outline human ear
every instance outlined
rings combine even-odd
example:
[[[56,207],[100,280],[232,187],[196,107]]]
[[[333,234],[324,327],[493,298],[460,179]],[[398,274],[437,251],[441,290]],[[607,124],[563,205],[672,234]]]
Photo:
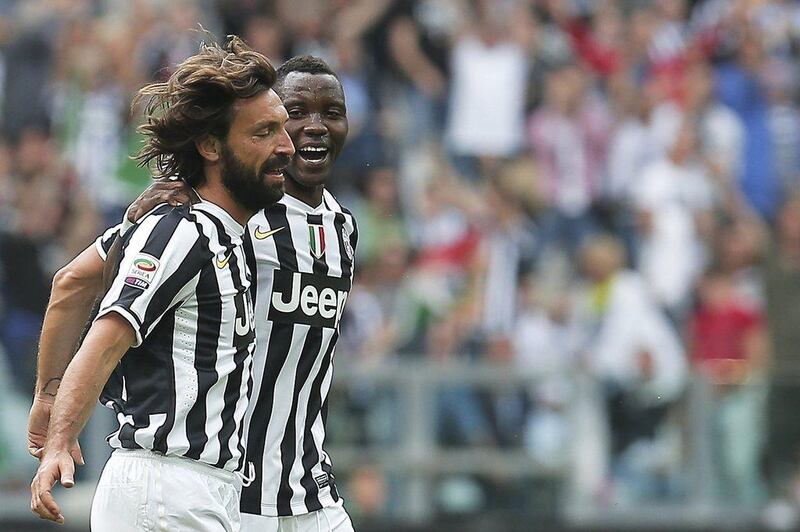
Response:
[[[208,135],[199,140],[195,141],[195,145],[198,152],[207,162],[216,162],[220,159],[221,145],[219,139],[211,135]]]

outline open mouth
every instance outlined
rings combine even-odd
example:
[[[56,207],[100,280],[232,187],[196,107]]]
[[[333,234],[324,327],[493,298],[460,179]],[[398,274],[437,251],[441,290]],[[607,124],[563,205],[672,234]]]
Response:
[[[280,168],[276,169],[273,169],[263,173],[263,175],[273,179],[283,179],[284,177],[284,168]]]
[[[299,157],[304,161],[308,163],[320,163],[325,160],[329,152],[328,148],[323,146],[306,146],[298,150]]]

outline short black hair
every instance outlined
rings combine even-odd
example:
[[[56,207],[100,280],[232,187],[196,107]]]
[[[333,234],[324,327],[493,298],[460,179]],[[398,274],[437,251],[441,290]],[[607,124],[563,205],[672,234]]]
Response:
[[[276,91],[280,94],[280,90],[286,77],[293,72],[297,72],[313,74],[325,74],[333,76],[341,86],[341,81],[333,69],[322,59],[318,57],[309,55],[302,55],[293,57],[284,62],[276,71],[276,80],[273,86]]]

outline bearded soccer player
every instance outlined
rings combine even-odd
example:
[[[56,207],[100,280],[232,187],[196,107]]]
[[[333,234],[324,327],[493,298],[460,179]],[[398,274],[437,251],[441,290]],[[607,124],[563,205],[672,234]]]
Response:
[[[284,102],[289,118],[285,124],[297,151],[286,173],[286,194],[280,202],[259,212],[250,222],[244,244],[251,267],[256,273],[253,284],[257,346],[254,358],[254,389],[248,416],[248,478],[242,493],[242,531],[314,530],[349,531],[353,529],[336,489],[330,459],[323,449],[328,391],[331,383],[333,351],[338,337],[338,325],[352,281],[357,232],[354,217],[324,188],[334,163],[344,143],[348,129],[343,88],[334,72],[320,59],[306,56],[291,59],[278,69],[275,89]],[[57,276],[53,295],[48,313],[72,300],[89,301],[101,284],[96,256],[91,263],[73,264]],[[160,201],[187,203],[190,199],[184,184],[177,182],[159,182],[146,192],[128,211],[134,219]],[[68,357],[63,344],[55,345],[55,337],[74,343],[75,323],[61,326],[53,319],[52,337],[41,343],[53,352],[47,354],[48,360]],[[97,250],[90,253],[104,255],[110,246],[115,228],[99,239]],[[50,373],[40,372],[39,382],[44,388]],[[58,364],[43,364],[44,346],[38,363],[57,370]],[[39,405],[36,417],[46,417],[46,406]],[[37,432],[32,421],[30,433]]]
[[[68,364],[54,401],[43,448],[30,436],[41,463],[32,484],[31,509],[41,517],[63,523],[64,518],[50,491],[57,480],[66,487],[72,486],[77,439],[98,397],[118,414],[119,428],[107,438],[114,451],[104,469],[92,504],[91,521],[93,530],[122,532],[158,529],[205,531],[235,531],[240,529],[239,503],[241,474],[245,465],[245,420],[252,384],[252,357],[255,346],[251,284],[243,243],[246,222],[258,210],[277,201],[283,194],[284,170],[295,150],[285,129],[286,111],[272,87],[276,73],[267,59],[234,36],[224,48],[215,44],[201,46],[200,52],[182,63],[167,82],[144,86],[137,98],[146,102],[145,144],[138,157],[142,163],[155,162],[160,176],[177,176],[196,191],[199,202],[185,206],[157,205],[120,238],[121,246],[111,285],[101,302],[99,312],[78,352]],[[49,383],[57,383],[60,376],[48,376]]]

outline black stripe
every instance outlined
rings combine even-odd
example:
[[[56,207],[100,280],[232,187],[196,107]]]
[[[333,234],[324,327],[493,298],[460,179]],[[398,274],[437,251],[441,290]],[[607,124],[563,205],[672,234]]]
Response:
[[[313,382],[307,405],[303,443],[303,449],[302,464],[304,472],[300,482],[306,493],[305,498],[305,504],[309,512],[321,509],[322,505],[318,497],[319,488],[313,477],[312,470],[319,462],[319,455],[312,431],[313,424],[320,414],[322,398],[321,387],[330,367],[332,354],[339,334],[334,332],[322,361],[320,369]]]
[[[265,346],[266,361],[263,373],[264,377],[260,388],[258,397],[250,400],[256,401],[248,430],[248,460],[254,463],[256,480],[249,486],[243,488],[241,498],[241,508],[243,512],[260,515],[262,502],[263,458],[266,441],[267,430],[273,410],[276,382],[288,356],[293,334],[294,324],[273,323],[269,339],[269,345]],[[260,345],[257,349],[264,349]]]
[[[313,270],[314,274],[327,276],[329,272],[329,268],[325,259],[325,253],[323,253],[320,259],[312,255],[313,263]],[[307,222],[310,224],[320,225],[325,232],[325,226],[323,220],[323,216],[320,214],[312,215],[314,214],[307,214]],[[329,237],[326,233],[325,238]]]
[[[147,253],[156,258],[160,259],[167,245],[172,238],[181,220],[187,219],[188,209],[177,207],[166,212],[153,228],[150,233],[141,251]]]
[[[166,420],[155,433],[154,438],[153,449],[162,452],[167,452],[167,435],[172,429],[174,425],[177,398],[175,384],[173,350],[173,340],[175,324],[174,309],[162,319],[149,337],[147,352],[154,362],[149,368],[132,357],[127,358],[140,369],[144,366],[150,374],[146,376],[142,375],[137,379],[133,371],[126,371],[126,387],[131,398],[133,385],[138,381],[148,384],[142,391],[158,397],[158,403],[149,405],[145,402],[138,402],[147,413],[159,412],[158,404],[163,409],[166,404]],[[152,394],[154,389],[158,390],[157,394]]]
[[[287,216],[287,207],[285,204],[277,203],[263,210],[271,229],[275,230],[281,227],[285,227],[285,230],[278,231],[273,237],[276,247],[280,268],[292,271],[298,271],[296,252],[291,235],[291,230]]]
[[[246,263],[249,271],[250,291],[251,304],[255,307],[257,295],[257,281],[258,279],[255,253],[252,240],[248,231],[246,231],[243,238],[243,245]],[[253,389],[253,374],[252,370],[253,366],[251,364],[251,371],[248,379],[247,394],[249,399]],[[245,442],[244,435],[245,424],[243,420],[240,426],[238,437],[241,446]],[[237,470],[241,470],[245,468],[246,452],[243,448],[239,465]]]
[[[282,465],[280,482],[277,499],[277,512],[279,516],[292,515],[291,500],[294,492],[289,483],[289,478],[296,456],[296,419],[299,397],[302,388],[307,381],[313,365],[320,351],[322,339],[322,330],[318,328],[309,328],[299,359],[295,377],[292,404],[280,448]]]
[[[336,212],[334,220],[335,231],[339,243],[340,255],[340,263],[343,278],[349,278],[352,274],[352,262],[346,251],[344,236],[344,225],[346,220],[344,214]]]
[[[238,448],[240,452],[240,458],[236,470],[239,471],[246,471],[246,461],[247,455],[244,436],[245,425],[245,421],[243,418],[238,431]],[[251,370],[248,374],[248,377],[246,394],[249,402],[251,398],[253,387],[253,363],[251,359]]]
[[[240,390],[245,360],[250,353],[249,348],[254,339],[252,327],[249,334],[241,338],[236,336],[235,323],[232,331],[236,352],[234,356],[235,369],[228,375],[224,395],[224,405],[221,415],[223,425],[218,435],[221,449],[217,467],[223,467],[233,457],[228,444],[236,428],[236,420],[234,416],[236,405],[240,398]],[[236,319],[250,312],[246,307],[249,303],[246,296],[246,290],[241,280],[242,273],[238,263],[239,259],[233,251],[235,247],[230,236],[221,222],[215,216],[205,213],[217,229],[219,241],[231,255],[228,266],[233,284],[237,294],[234,301],[236,306]],[[245,451],[240,440],[237,446],[242,456]]]
[[[243,238],[243,245],[246,262],[250,276],[250,292],[253,305],[256,305],[257,295],[257,285],[258,275],[255,252],[252,239],[250,236],[249,231],[246,231]]]
[[[328,474],[328,478],[329,482],[330,492],[334,502],[338,502],[340,498],[335,483],[335,477],[332,472],[332,468],[330,464],[323,460],[321,463],[321,468]]]
[[[353,231],[350,236],[350,242],[354,255],[357,248],[358,236],[358,228],[356,220],[354,216],[347,209],[343,209],[346,214],[350,216],[350,220],[353,227]]]
[[[217,463],[217,467],[223,468],[232,457],[229,444],[230,439],[236,429],[235,408],[241,396],[240,392],[243,375],[243,370],[246,359],[250,354],[249,343],[243,347],[238,347],[234,357],[235,369],[228,376],[225,389],[224,396],[225,405],[221,413],[223,425],[219,433],[219,439],[221,447],[220,456]],[[240,459],[237,464],[241,467],[242,463],[241,457],[245,455],[245,451],[240,438],[237,443],[237,447],[240,453]]]
[[[151,297],[146,309],[139,331],[144,335],[155,320],[164,313],[177,294],[197,273],[209,259],[208,254],[202,252],[201,237],[192,247],[186,255],[180,266],[156,290]],[[172,210],[158,221],[149,234],[146,243],[140,252],[149,254],[157,259],[161,258],[167,245],[172,239],[181,221],[191,218],[186,209],[164,206]],[[145,292],[141,289],[125,284],[114,304],[130,309],[137,299]],[[134,232],[126,237],[125,249],[130,238]],[[203,234],[198,228],[198,234]]]
[[[194,365],[197,375],[197,399],[187,414],[186,427],[189,448],[185,456],[198,460],[208,441],[206,430],[207,420],[206,398],[212,386],[217,382],[218,376],[216,369],[217,354],[222,318],[222,299],[211,295],[220,293],[213,262],[207,262],[201,271],[196,291],[198,295],[197,308],[197,329]]]
[[[148,304],[142,324],[142,333],[144,334],[154,321],[164,313],[177,295],[198,273],[208,263],[210,255],[203,241],[200,239],[195,242],[178,268],[156,290]]]

